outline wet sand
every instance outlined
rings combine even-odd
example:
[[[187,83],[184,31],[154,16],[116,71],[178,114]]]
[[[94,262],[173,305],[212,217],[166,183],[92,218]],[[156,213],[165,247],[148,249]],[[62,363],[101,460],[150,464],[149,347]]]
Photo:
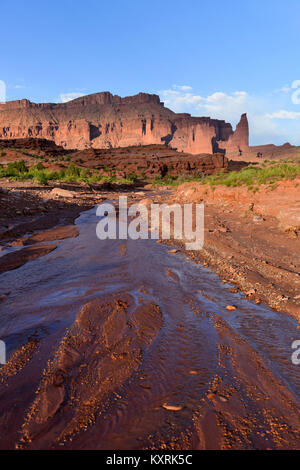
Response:
[[[172,240],[170,244],[175,244],[187,257],[208,267],[218,274],[222,280],[233,283],[235,287],[243,292],[254,302],[264,302],[279,311],[283,311],[293,315],[300,323],[300,238],[296,230],[284,230],[284,226],[275,216],[264,214],[262,208],[259,215],[246,198],[242,203],[223,199],[219,195],[219,200],[204,199],[205,211],[204,248],[199,251],[185,251],[185,241]],[[182,195],[174,193],[169,197],[165,198],[166,203],[182,202]],[[195,202],[202,202],[196,197],[189,198]],[[294,201],[294,209],[296,213],[297,205]],[[286,215],[289,208],[285,207]],[[273,205],[270,199],[269,206]],[[294,194],[290,194],[291,200]],[[281,213],[285,211],[283,206]]]
[[[0,338],[7,343],[9,362],[0,369],[0,448],[55,449],[299,449],[300,427],[299,405],[300,389],[300,370],[291,361],[291,343],[299,337],[297,321],[293,317],[247,298],[230,283],[226,283],[196,259],[180,250],[176,254],[169,253],[170,247],[152,240],[97,240],[95,230],[98,219],[93,208],[78,217],[73,237],[62,239],[50,230],[49,234],[55,242],[56,249],[16,269],[1,274],[1,293],[10,292],[0,303]],[[37,242],[49,242],[43,232],[28,237]],[[236,307],[232,311],[225,309],[229,304]]]

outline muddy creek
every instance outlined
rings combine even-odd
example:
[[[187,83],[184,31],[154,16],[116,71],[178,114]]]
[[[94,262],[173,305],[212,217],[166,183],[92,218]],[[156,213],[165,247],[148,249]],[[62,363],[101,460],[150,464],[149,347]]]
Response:
[[[96,208],[81,214],[76,223],[80,235],[58,242],[55,251],[1,275],[0,293],[11,292],[0,305],[0,338],[6,343],[9,357],[22,346],[31,341],[34,345],[18,369],[2,377],[0,384],[0,448],[37,448],[128,449],[158,448],[191,449],[232,448],[236,449],[267,448],[296,448],[299,436],[300,367],[291,362],[293,340],[300,339],[297,321],[287,315],[247,300],[243,294],[230,292],[231,285],[225,284],[213,273],[200,265],[187,261],[181,253],[169,254],[170,248],[153,240],[98,240],[96,236]],[[95,311],[104,322],[100,329],[93,330],[90,324],[97,325]],[[89,326],[81,319],[83,307],[90,320]],[[48,383],[42,381],[43,371],[47,371]],[[53,385],[53,375],[57,380],[58,370],[62,378]],[[229,304],[237,307],[233,312],[225,309]],[[112,315],[109,309],[110,304],[116,306]]]

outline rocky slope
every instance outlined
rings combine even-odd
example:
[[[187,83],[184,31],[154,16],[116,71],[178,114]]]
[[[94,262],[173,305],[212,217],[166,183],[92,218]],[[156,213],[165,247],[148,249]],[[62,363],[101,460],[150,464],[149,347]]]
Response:
[[[222,169],[227,170],[229,166],[228,158],[221,153],[194,155],[176,151],[164,145],[155,145],[123,147],[114,149],[101,149],[67,150],[51,141],[44,139],[24,138],[16,139],[0,140],[0,163],[5,165],[11,162],[22,160],[29,166],[36,165],[37,161],[43,162],[45,168],[56,170],[66,169],[71,161],[81,168],[96,170],[104,175],[109,175],[113,172],[118,178],[125,178],[129,173],[134,173],[141,178],[152,178],[157,175],[163,177],[167,175],[177,177],[181,175],[208,175],[216,173]]]
[[[85,149],[90,148],[106,148],[125,147],[135,145],[165,144],[179,151],[195,154],[204,153],[220,153],[244,151],[248,150],[248,141],[249,135],[248,122],[246,114],[242,115],[241,120],[234,133],[231,124],[224,121],[212,119],[208,117],[193,117],[189,114],[177,114],[166,108],[160,100],[159,96],[142,93],[134,96],[122,98],[107,91],[86,96],[64,103],[33,103],[27,100],[11,101],[0,105],[0,139],[41,138],[48,139],[65,148]]]

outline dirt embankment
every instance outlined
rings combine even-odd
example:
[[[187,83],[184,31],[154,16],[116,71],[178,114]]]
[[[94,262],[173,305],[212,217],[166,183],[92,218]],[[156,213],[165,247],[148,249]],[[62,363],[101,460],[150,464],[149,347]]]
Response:
[[[198,183],[186,183],[180,186],[170,197],[170,201],[182,203],[195,202],[205,202],[205,241],[203,250],[196,252],[187,252],[188,257],[200,260],[207,266],[216,271],[223,279],[234,283],[252,299],[258,303],[264,301],[277,310],[285,311],[300,319],[300,201],[299,180],[280,182],[274,190],[269,186],[263,186],[255,193],[243,187],[231,188],[220,186],[213,190],[207,185],[202,185]]]
[[[71,224],[82,210],[91,206],[94,202],[85,197],[85,194],[79,193],[77,198],[70,192],[69,197],[65,197],[54,193],[52,187],[38,186],[33,184],[16,182],[1,181],[0,194],[0,244],[2,245],[9,241],[38,230],[46,230],[56,225]]]
[[[254,192],[249,190],[245,187],[239,187],[233,188],[220,185],[213,190],[207,185],[202,185],[198,183],[186,183],[179,186],[176,192],[176,197],[195,202],[202,200],[207,204],[213,204],[220,207],[226,207],[231,206],[241,211],[241,218],[246,210],[250,209],[254,214],[269,217],[275,217],[278,221],[281,228],[285,230],[294,227],[295,230],[300,230],[300,179],[280,181],[275,187],[271,185],[261,185],[258,191]]]
[[[81,212],[93,206],[95,202],[101,200],[94,194],[90,198],[81,193],[66,191],[57,188],[56,192],[51,188],[35,187],[31,184],[23,186],[19,183],[2,183],[0,190],[0,255],[0,273],[18,268],[27,262],[50,252],[56,248],[56,244],[44,244],[47,242],[60,240],[78,235],[78,229],[72,225]]]
[[[183,175],[194,175],[199,174],[210,175],[222,170],[227,171],[229,164],[228,159],[221,153],[210,154],[206,152],[194,154],[179,152],[165,145],[152,145],[124,147],[111,149],[91,148],[83,150],[66,150],[50,141],[42,139],[21,139],[0,141],[0,164],[6,165],[16,161],[24,161],[29,168],[42,163],[44,168],[55,171],[66,170],[72,161],[80,169],[91,170],[104,177],[115,175],[117,179],[125,178],[129,175],[134,173],[141,179],[168,176],[177,177]]]

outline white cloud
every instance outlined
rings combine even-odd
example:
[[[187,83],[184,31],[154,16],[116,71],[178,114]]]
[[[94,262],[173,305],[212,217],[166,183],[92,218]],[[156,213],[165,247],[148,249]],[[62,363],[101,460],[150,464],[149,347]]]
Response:
[[[285,110],[279,110],[281,111],[274,112],[270,114],[267,114],[267,118],[268,117],[272,119],[287,119],[296,120],[300,119],[300,112],[289,111]]]
[[[173,88],[177,90],[186,91],[191,91],[192,89],[192,87],[187,85],[173,85]]]
[[[282,87],[273,91],[276,93],[281,93],[286,94],[290,93],[292,89],[289,85],[286,85]]]
[[[250,96],[244,91],[237,91],[229,95],[223,92],[216,92],[213,94],[206,97],[192,93],[192,88],[187,86],[181,87],[179,90],[179,87],[174,85],[171,89],[163,90],[159,92],[166,106],[169,107],[176,112],[189,112],[203,115],[203,114],[215,117],[215,118],[224,119],[226,115],[227,120],[237,121],[242,113],[245,112],[245,107],[251,100]]]
[[[300,80],[294,80],[290,86],[289,85],[285,85],[285,86],[279,89],[275,90],[275,93],[290,95],[291,102],[296,105],[300,105]]]
[[[201,102],[204,99],[200,96],[194,95],[191,93],[176,89],[177,90],[171,89],[167,89],[169,90],[164,90],[159,92],[166,106],[177,112],[184,112],[186,108],[190,106],[194,106]]]
[[[229,94],[219,91],[205,97],[195,93],[176,90],[172,89],[163,90],[159,92],[162,99],[167,107],[171,108],[174,112],[187,112],[197,116],[208,116],[217,119],[224,120],[231,123],[235,126],[239,121],[242,113],[247,112],[251,120],[250,114],[256,109],[259,108],[259,104],[254,101],[256,100],[245,91],[237,91]]]
[[[284,143],[289,142],[296,144],[298,143],[294,140],[293,143],[293,136],[295,140],[295,134],[293,134],[292,136],[292,131],[280,125],[279,125],[265,114],[248,114],[250,133],[250,145],[260,145],[274,143],[272,144],[280,145]]]
[[[202,107],[208,114],[220,119],[225,119],[236,122],[239,118],[241,114],[245,112],[249,106],[251,98],[245,91],[237,91],[229,95],[225,93],[221,92],[216,92],[209,96],[203,99],[202,103],[199,106],[199,111]]]
[[[64,103],[80,97],[84,95],[83,93],[77,92],[73,92],[69,93],[64,93],[60,94],[60,99],[62,103]]]
[[[166,106],[177,112],[187,112],[196,116],[209,116],[216,119],[220,119],[229,122],[234,126],[239,122],[241,114],[247,113],[250,127],[250,145],[257,145],[269,143],[281,144],[287,141],[300,145],[300,132],[291,125],[291,119],[295,120],[299,118],[300,113],[291,109],[286,111],[277,111],[279,106],[293,107],[291,92],[295,89],[294,93],[300,93],[298,86],[300,85],[300,80],[293,83],[294,88],[286,86],[282,88],[280,93],[276,91],[264,96],[259,96],[251,95],[246,91],[237,91],[230,93],[219,91],[207,96],[194,93],[190,86],[187,90],[174,86],[169,89],[160,91],[159,93]],[[282,119],[281,125],[273,118]]]

